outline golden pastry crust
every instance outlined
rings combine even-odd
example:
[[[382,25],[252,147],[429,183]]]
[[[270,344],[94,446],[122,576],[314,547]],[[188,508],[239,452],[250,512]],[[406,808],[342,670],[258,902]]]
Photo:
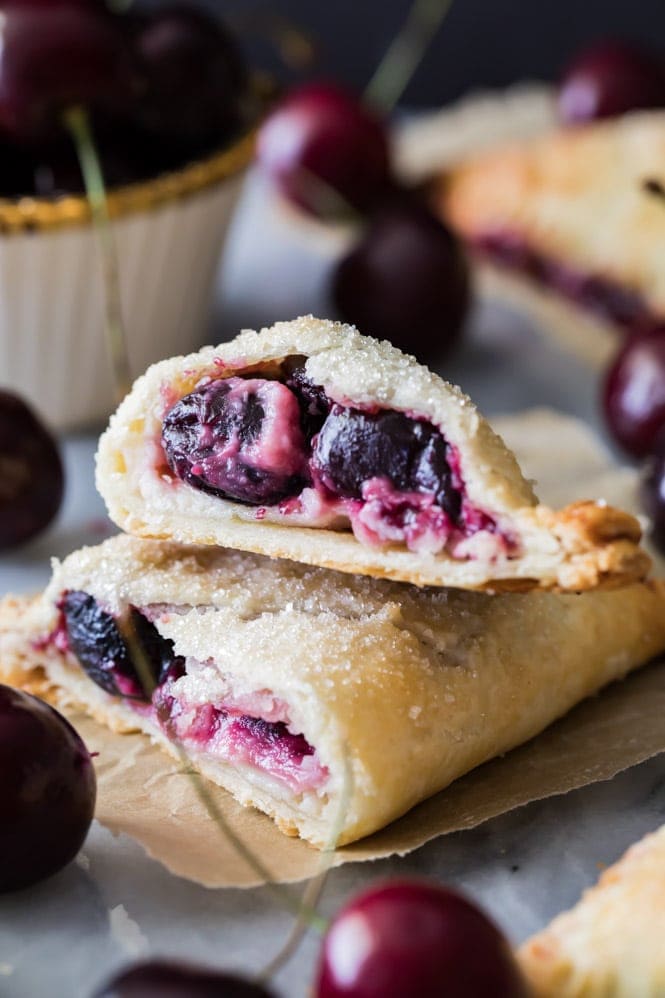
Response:
[[[590,502],[583,517],[579,503],[556,514],[538,505],[530,483],[525,480],[514,457],[465,395],[389,344],[363,337],[351,327],[307,317],[256,332],[247,331],[230,343],[155,365],[138,382],[112,418],[98,450],[97,484],[115,522],[125,530],[139,536],[190,544],[227,546],[354,573],[426,585],[495,590],[542,588],[579,590],[641,579],[649,572],[649,558],[638,546],[640,529],[633,517]],[[359,543],[350,531],[305,526],[297,517],[263,509],[259,520],[256,509],[201,492],[164,476],[159,443],[164,411],[205,378],[218,378],[264,367],[291,355],[307,356],[306,372],[315,384],[323,384],[330,398],[359,405],[376,405],[420,415],[434,423],[458,453],[468,501],[494,518],[498,528],[521,543],[519,555],[494,546],[485,554],[486,533],[481,531],[467,558],[411,551],[403,545],[371,547]],[[608,530],[598,529],[604,518]]]
[[[48,681],[63,696],[119,731],[139,727],[168,748],[162,732],[89,681],[72,659],[41,640],[57,621],[55,602],[65,589],[89,591],[114,613],[128,606],[161,607],[154,620],[161,633],[175,643],[175,652],[201,662],[212,662],[238,697],[265,690],[287,704],[294,730],[301,731],[331,775],[320,793],[295,795],[257,773],[196,758],[192,760],[208,777],[230,790],[242,803],[257,806],[319,847],[327,843],[339,817],[343,795],[349,790],[339,844],[371,834],[479,764],[529,739],[582,699],[639,666],[665,648],[665,583],[634,584],[622,590],[576,594],[535,593],[497,595],[432,588],[425,589],[209,547],[190,549],[120,535],[95,548],[81,550],[56,567],[46,594],[35,602],[6,600],[0,611],[0,677],[17,684]]]
[[[644,181],[653,179],[665,186],[665,112],[657,111],[631,114],[580,128],[560,129],[547,135],[487,152],[463,162],[441,178],[433,198],[453,226],[469,241],[495,231],[520,235],[530,248],[581,273],[600,276],[640,295],[649,309],[657,316],[665,315],[665,268],[662,248],[665,237],[665,205],[644,190]]]
[[[603,873],[597,885],[586,891],[578,904],[572,910],[560,915],[544,930],[527,941],[519,951],[519,959],[537,998],[651,998],[662,998],[665,991],[665,825],[633,846],[618,862]]]

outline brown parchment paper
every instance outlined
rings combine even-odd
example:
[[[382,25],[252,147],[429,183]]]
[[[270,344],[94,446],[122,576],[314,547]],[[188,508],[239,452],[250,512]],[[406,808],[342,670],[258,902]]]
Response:
[[[379,833],[337,851],[331,865],[407,853],[437,836],[473,826],[523,804],[602,780],[665,750],[665,666],[664,662],[650,665],[584,703],[531,742],[475,770]],[[141,735],[116,736],[81,714],[69,714],[91,750],[98,752],[98,820],[114,832],[131,835],[156,859],[174,873],[210,887],[251,886],[259,882],[200,804],[191,779],[178,765]],[[497,427],[517,453],[527,474],[538,480],[541,499],[556,504],[580,497],[602,498],[630,509],[636,509],[636,478],[632,470],[616,468],[593,435],[579,422],[542,409],[496,422]],[[239,806],[226,792],[206,784],[229,825],[267,866],[275,881],[296,881],[316,874],[322,867],[322,855],[302,841],[284,836],[265,815]]]

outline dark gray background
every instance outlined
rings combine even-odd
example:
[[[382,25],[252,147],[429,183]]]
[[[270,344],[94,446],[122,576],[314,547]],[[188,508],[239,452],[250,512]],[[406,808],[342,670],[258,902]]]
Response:
[[[610,36],[640,41],[665,54],[665,0],[455,0],[451,11],[405,95],[407,104],[439,104],[475,86],[501,86],[520,78],[555,78],[568,57],[578,48],[598,38]],[[410,7],[410,0],[280,0],[260,3],[249,0],[199,0],[232,21],[249,19],[252,12],[265,11],[284,16],[310,32],[319,41],[320,59],[316,74],[339,79],[360,88],[368,79]],[[265,46],[254,46],[254,51],[264,62],[268,57]]]

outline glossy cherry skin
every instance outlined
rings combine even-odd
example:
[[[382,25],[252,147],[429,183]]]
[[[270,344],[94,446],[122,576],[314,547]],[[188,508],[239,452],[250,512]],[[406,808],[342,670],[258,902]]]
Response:
[[[0,798],[0,893],[27,887],[55,873],[72,860],[82,845],[93,817],[96,793],[96,780],[90,756],[83,742],[68,721],[47,704],[35,697],[6,686],[0,686],[0,772],[2,779]]]
[[[114,19],[101,6],[88,3],[57,0],[55,4],[5,3],[0,6],[3,16],[0,20],[0,134],[13,141],[40,140],[58,132],[62,126],[61,117],[66,108],[76,105],[120,109],[125,107],[134,93],[135,77],[127,47]]]
[[[562,122],[572,124],[615,116],[631,111],[665,106],[665,66],[657,58],[635,46],[617,41],[604,41],[580,53],[566,69],[560,82],[557,100],[558,113]]]
[[[261,985],[243,979],[235,975],[164,961],[154,960],[136,966],[121,973],[95,994],[94,998],[271,998],[271,993]]]
[[[240,122],[242,100],[247,84],[246,72],[238,47],[218,19],[188,4],[168,4],[146,14],[132,15],[129,21],[131,42],[141,74],[144,90],[133,109],[133,116],[140,126],[156,138],[181,145],[185,143],[202,143],[221,144],[226,135]]]
[[[656,450],[647,463],[642,482],[641,492],[642,504],[650,520],[650,534],[656,546],[665,556],[665,435],[661,434],[656,446]]]
[[[606,420],[612,436],[629,454],[639,458],[650,454],[654,449],[657,440],[665,425],[665,327],[630,338],[621,350],[609,370],[604,384],[603,399]]]
[[[405,352],[414,354],[422,361],[439,360],[447,355],[459,340],[470,297],[468,268],[466,260],[455,236],[420,204],[408,201],[390,207],[377,214],[358,243],[338,265],[332,280],[332,298],[342,318],[358,326],[365,334],[390,341]]]
[[[17,395],[0,389],[0,551],[25,542],[46,528],[57,514],[61,504],[64,488],[64,471],[55,440],[33,412]]]
[[[495,926],[479,909],[453,891],[425,881],[394,881],[370,888],[337,913],[325,937],[316,986],[316,998],[472,998],[526,998],[527,990],[507,942]]]
[[[260,132],[257,153],[260,164],[286,198],[312,214],[323,217],[346,214],[349,209],[359,212],[369,211],[384,198],[391,185],[388,142],[384,125],[359,100],[336,85],[318,83],[304,86],[292,92],[267,119]]]

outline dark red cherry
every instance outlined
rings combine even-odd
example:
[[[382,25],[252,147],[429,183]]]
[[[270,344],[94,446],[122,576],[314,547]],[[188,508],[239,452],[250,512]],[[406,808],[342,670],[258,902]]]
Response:
[[[665,435],[662,434],[656,444],[656,451],[649,459],[646,465],[642,482],[641,495],[644,508],[650,520],[650,533],[654,542],[661,552],[665,555]]]
[[[127,47],[114,19],[102,6],[77,0],[58,0],[54,3],[19,3],[15,1],[1,4],[0,33],[0,134],[12,140],[39,140],[58,131],[64,110],[74,105],[117,109],[125,107],[134,92],[134,73]]]
[[[368,413],[334,405],[316,439],[313,452],[313,463],[324,485],[334,494],[352,498],[362,498],[363,483],[375,478],[387,478],[396,489],[405,492],[434,492],[436,503],[446,511],[454,523],[458,519],[461,507],[461,494],[453,487],[451,470],[447,461],[448,447],[443,437],[433,425],[413,419],[401,412],[391,411]]]
[[[133,115],[141,127],[160,140],[181,145],[185,143],[220,143],[240,121],[242,100],[246,86],[246,71],[236,43],[217,18],[188,4],[175,3],[160,7],[152,12],[131,16],[131,43],[139,65],[145,90],[133,109]]]
[[[317,998],[470,998],[526,998],[527,990],[506,940],[489,919],[471,903],[452,891],[427,882],[396,881],[373,887],[355,899],[338,913],[326,934],[319,966],[316,990]]]
[[[357,98],[335,85],[319,83],[304,86],[288,95],[264,123],[259,136],[257,153],[259,162],[286,198],[318,217],[345,213],[349,208],[362,212],[369,210],[382,200],[391,184],[388,142],[384,125]]]
[[[38,698],[6,686],[0,686],[0,772],[2,779],[0,798],[0,893],[23,888],[55,873],[73,859],[83,843],[93,817],[96,793],[96,781],[91,758],[82,740],[64,717]]]
[[[0,390],[0,550],[23,543],[45,529],[51,522],[60,508],[64,489],[64,471],[56,443],[51,435],[31,409],[19,397],[8,391]]]
[[[93,996],[93,998],[271,998],[271,993],[264,986],[227,973],[203,969],[171,962],[154,960],[136,966],[119,974]]]
[[[658,437],[665,426],[665,327],[635,336],[624,345],[610,368],[605,380],[603,398],[606,420],[613,437],[627,452],[636,457],[644,457],[652,452]]]
[[[557,102],[559,117],[565,123],[572,124],[615,116],[631,111],[665,106],[665,68],[662,60],[636,46],[618,41],[603,41],[580,53],[563,73],[559,87]]]
[[[63,618],[69,647],[90,679],[109,694],[147,701],[150,697],[151,689],[145,689],[129,648],[115,618],[101,607],[92,595],[81,591],[72,591],[64,594],[59,604]],[[162,637],[153,624],[136,609],[131,608],[124,623],[141,649],[150,671],[149,687],[163,683],[167,677],[180,673],[184,664],[182,659],[174,655],[173,642]]]
[[[205,385],[179,400],[168,412],[163,423],[162,442],[169,465],[178,477],[197,489],[252,505],[271,505],[300,492],[306,483],[306,451],[298,399],[287,386],[273,380],[230,378]]]
[[[333,276],[332,289],[333,300],[343,318],[359,327],[365,334],[391,341],[394,345],[424,361],[438,359],[446,356],[458,341],[469,302],[469,279],[467,262],[457,240],[448,228],[417,203],[402,203],[386,208],[373,219],[357,245],[340,262]]]

